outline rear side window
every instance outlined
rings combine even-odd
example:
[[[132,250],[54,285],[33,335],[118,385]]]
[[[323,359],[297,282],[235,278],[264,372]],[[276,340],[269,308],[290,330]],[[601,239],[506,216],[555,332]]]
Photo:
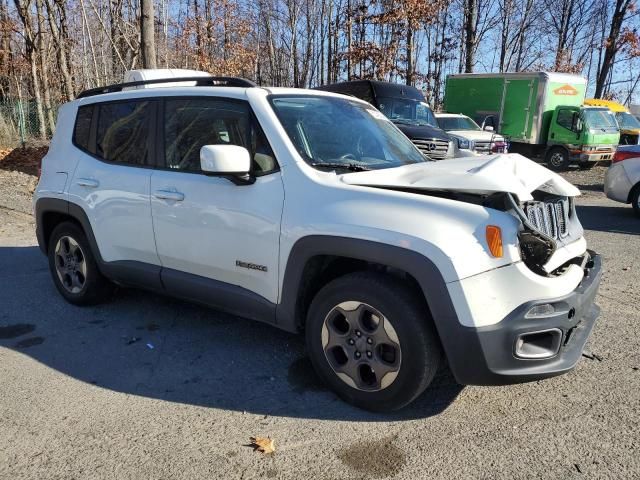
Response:
[[[103,159],[112,162],[135,165],[146,165],[149,160],[149,140],[151,103],[147,101],[129,101],[123,102],[100,104],[99,108],[96,141],[96,154]]]
[[[89,145],[90,139],[91,126],[94,108],[93,104],[92,105],[83,106],[78,109],[73,135],[73,143],[79,148],[86,151],[90,151]]]
[[[278,168],[273,153],[264,135],[253,118],[248,104],[221,99],[183,99],[166,99],[163,123],[164,127],[164,142],[166,167],[171,169],[194,172],[200,172],[200,148],[206,145],[231,144],[246,147],[252,158],[252,169],[255,174],[268,173]]]

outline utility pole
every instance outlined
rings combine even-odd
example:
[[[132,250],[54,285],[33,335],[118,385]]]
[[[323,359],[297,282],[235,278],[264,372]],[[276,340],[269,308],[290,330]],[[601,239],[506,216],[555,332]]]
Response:
[[[141,41],[141,49],[143,68],[156,69],[155,33],[153,0],[141,0],[141,15],[140,19]]]

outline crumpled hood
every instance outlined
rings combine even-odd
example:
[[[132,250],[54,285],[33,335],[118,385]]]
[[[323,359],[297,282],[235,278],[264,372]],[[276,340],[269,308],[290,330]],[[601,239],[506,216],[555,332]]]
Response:
[[[581,191],[557,174],[519,154],[497,154],[483,157],[470,157],[432,162],[413,164],[395,168],[345,174],[340,178],[344,182],[351,185],[379,187],[461,192],[479,194],[489,194],[499,192],[508,192],[516,195],[520,201],[532,200],[532,191],[539,190],[553,194],[565,196],[579,196]]]

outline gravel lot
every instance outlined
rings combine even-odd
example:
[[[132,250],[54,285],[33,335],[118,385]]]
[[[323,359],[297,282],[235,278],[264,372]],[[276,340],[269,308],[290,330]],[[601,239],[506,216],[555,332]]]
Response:
[[[570,374],[545,381],[506,387],[461,387],[443,370],[433,387],[414,404],[396,415],[378,415],[359,411],[339,401],[317,381],[305,357],[303,339],[266,326],[135,290],[121,291],[111,303],[93,308],[77,308],[63,302],[50,281],[46,261],[35,245],[29,194],[35,177],[0,169],[0,478],[278,478],[289,479],[406,478],[640,478],[640,342],[637,335],[640,318],[640,224],[629,207],[608,201],[601,192],[604,167],[585,172],[570,172],[566,176],[583,190],[578,209],[591,247],[604,256],[605,273],[598,300],[603,312],[587,346],[588,354]],[[274,437],[277,453],[265,457],[246,446],[253,435]]]

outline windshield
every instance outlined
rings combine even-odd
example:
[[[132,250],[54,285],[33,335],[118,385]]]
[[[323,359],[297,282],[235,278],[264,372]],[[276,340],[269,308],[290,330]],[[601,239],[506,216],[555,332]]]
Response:
[[[378,111],[372,107],[355,101],[333,97],[307,96],[271,96],[270,100],[275,112],[292,142],[302,157],[313,166],[320,168],[324,166],[334,169],[342,167],[348,170],[361,170],[389,168],[426,161],[424,157],[405,135],[401,132]]]
[[[640,129],[640,121],[634,116],[627,112],[616,112],[616,118],[620,127],[626,129]]]
[[[424,102],[410,99],[403,99],[382,97],[378,97],[379,108],[388,118],[397,123],[405,123],[417,125],[424,125],[437,126],[437,122],[433,113],[429,105]]]
[[[446,131],[453,130],[475,130],[473,131],[481,130],[479,126],[472,120],[468,117],[464,116],[458,117],[438,117],[437,120],[440,128]]]
[[[583,117],[584,121],[589,128],[614,129],[618,129],[618,126],[612,113],[607,109],[583,109]]]

